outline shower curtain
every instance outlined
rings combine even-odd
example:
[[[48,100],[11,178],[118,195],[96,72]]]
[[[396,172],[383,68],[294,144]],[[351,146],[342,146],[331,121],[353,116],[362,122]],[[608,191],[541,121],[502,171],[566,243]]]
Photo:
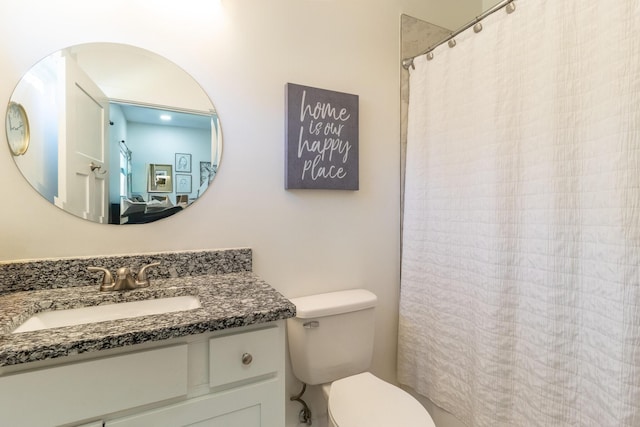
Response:
[[[459,418],[467,426],[547,427],[552,426],[640,426],[640,1],[519,0],[514,14],[500,10],[482,21],[484,29],[476,34],[471,28],[456,38],[456,47],[442,45],[435,49],[433,60],[418,56],[411,74],[403,242],[397,379]]]

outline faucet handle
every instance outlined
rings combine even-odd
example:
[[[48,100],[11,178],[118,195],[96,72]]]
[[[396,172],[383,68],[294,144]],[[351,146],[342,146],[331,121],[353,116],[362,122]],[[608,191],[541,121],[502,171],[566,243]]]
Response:
[[[142,267],[139,271],[137,275],[136,285],[141,286],[149,286],[150,282],[148,278],[147,277],[147,269],[151,267],[159,266],[161,262],[155,262]]]
[[[92,272],[104,272],[102,282],[100,286],[100,291],[104,291],[111,290],[115,286],[115,282],[110,271],[108,269],[100,267],[87,267],[88,270]]]

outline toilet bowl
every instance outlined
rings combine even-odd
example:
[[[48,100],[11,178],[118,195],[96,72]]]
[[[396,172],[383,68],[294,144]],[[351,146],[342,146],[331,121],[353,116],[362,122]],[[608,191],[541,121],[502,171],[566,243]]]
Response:
[[[299,380],[310,385],[320,385],[327,400],[329,427],[436,427],[425,408],[412,396],[398,387],[388,383],[368,372],[373,353],[374,323],[374,309],[378,299],[374,294],[362,288],[290,299],[296,307],[296,317],[287,320],[287,331],[291,360],[294,373]]]

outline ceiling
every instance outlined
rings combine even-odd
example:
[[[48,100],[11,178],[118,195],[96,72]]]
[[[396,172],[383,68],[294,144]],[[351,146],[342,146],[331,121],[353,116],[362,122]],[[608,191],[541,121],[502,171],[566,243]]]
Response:
[[[114,103],[120,106],[127,121],[132,122],[157,125],[166,126],[172,126],[203,129],[211,129],[211,116],[178,111],[167,110],[143,106],[134,105],[130,104]],[[166,114],[170,116],[171,120],[165,121],[160,118],[161,114]]]

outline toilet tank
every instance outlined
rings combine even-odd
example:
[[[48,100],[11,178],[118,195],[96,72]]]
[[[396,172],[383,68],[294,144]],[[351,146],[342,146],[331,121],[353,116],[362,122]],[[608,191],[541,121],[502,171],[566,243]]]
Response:
[[[377,302],[376,295],[364,289],[353,289],[290,299],[296,307],[296,317],[287,320],[287,332],[291,362],[295,376],[300,380],[310,385],[326,383],[368,370],[372,359],[374,338],[374,308]]]

